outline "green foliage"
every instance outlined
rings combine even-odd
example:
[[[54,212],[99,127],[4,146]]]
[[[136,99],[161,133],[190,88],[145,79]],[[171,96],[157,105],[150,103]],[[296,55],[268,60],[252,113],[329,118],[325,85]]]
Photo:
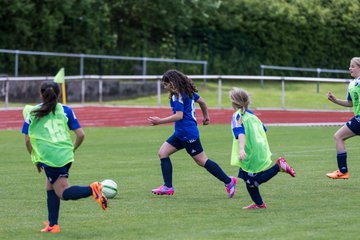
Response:
[[[360,0],[314,0],[310,1],[298,0],[235,0],[231,1],[211,0],[178,0],[168,1],[156,0],[150,1],[138,0],[126,1],[104,0],[33,1],[25,0],[4,1],[0,10],[0,35],[0,48],[11,49],[132,56],[208,60],[208,74],[259,74],[260,64],[301,67],[340,69],[346,69],[350,59],[360,50],[360,44],[357,38],[360,34],[358,26],[360,5]],[[62,58],[46,59],[32,56],[21,59],[21,75],[43,75],[67,64],[68,59]],[[88,61],[84,72],[92,70],[99,74],[132,74],[141,72],[141,62],[103,63],[101,60],[97,62]],[[189,65],[177,64],[169,67],[175,67],[189,74],[198,74],[202,73],[200,68]],[[0,71],[11,75],[13,67],[10,58],[1,58]],[[161,74],[168,69],[168,65],[153,64],[148,66],[150,74]],[[267,74],[286,75],[307,75],[307,73],[292,72],[268,71]],[[68,67],[77,75],[78,62]]]
[[[151,194],[150,189],[162,184],[162,179],[157,152],[162,143],[172,132],[172,126],[151,127],[103,128],[85,128],[86,140],[76,153],[76,159],[70,171],[70,184],[75,185],[85,185],[107,178],[113,179],[118,183],[119,193],[115,199],[110,200],[108,211],[104,212],[91,198],[74,201],[62,201],[59,222],[61,229],[61,234],[46,234],[38,232],[47,218],[45,180],[44,174],[38,174],[32,164],[29,156],[25,149],[23,138],[19,130],[0,131],[0,151],[3,155],[0,172],[2,177],[0,205],[1,204],[0,232],[2,240],[33,239],[209,239],[237,239],[241,236],[250,236],[254,239],[302,240],[307,239],[331,239],[335,236],[339,239],[358,239],[358,217],[360,212],[357,206],[360,193],[356,190],[360,183],[358,171],[360,164],[356,157],[360,154],[357,137],[347,140],[348,160],[351,177],[348,181],[327,179],[325,174],[336,169],[335,146],[332,137],[337,128],[333,127],[278,127],[268,126],[268,137],[274,160],[280,156],[285,156],[287,160],[296,170],[297,176],[293,178],[281,172],[268,182],[261,185],[261,193],[268,206],[267,210],[242,210],[241,207],[250,204],[251,200],[242,181],[239,181],[234,199],[229,199],[222,183],[194,163],[184,150],[173,155],[175,196],[156,196]],[[229,165],[231,145],[231,133],[228,125],[200,126],[202,143],[207,155],[218,163],[228,174],[236,175],[238,169]],[[343,230],[340,236],[338,228]]]

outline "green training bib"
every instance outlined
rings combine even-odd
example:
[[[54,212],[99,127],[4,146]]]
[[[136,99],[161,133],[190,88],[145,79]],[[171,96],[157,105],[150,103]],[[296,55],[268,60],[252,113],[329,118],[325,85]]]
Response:
[[[239,141],[233,135],[233,142],[231,158],[231,165],[239,167],[243,169],[244,171],[254,173],[260,172],[266,169],[271,163],[271,154],[266,134],[264,130],[262,122],[253,114],[246,112],[241,117],[241,113],[239,109],[238,113],[240,114],[245,130],[245,139],[246,143],[245,146],[246,158],[242,161],[240,161],[239,156]]]
[[[51,112],[47,115],[39,119],[36,119],[34,114],[30,112],[30,119],[29,134],[30,140],[33,150],[31,154],[31,159],[34,164],[40,162],[52,167],[61,167],[74,160],[74,154],[73,152],[74,148],[67,124],[68,120],[64,112],[62,105],[58,103],[56,106],[55,115]],[[40,108],[40,106],[36,106],[31,111]]]

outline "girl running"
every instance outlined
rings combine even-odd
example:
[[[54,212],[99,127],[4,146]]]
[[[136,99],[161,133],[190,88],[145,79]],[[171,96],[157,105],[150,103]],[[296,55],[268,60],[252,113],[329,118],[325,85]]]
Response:
[[[348,169],[347,162],[347,151],[345,145],[346,140],[360,134],[360,103],[359,99],[360,93],[360,57],[355,57],[351,59],[349,69],[351,75],[354,79],[348,86],[347,96],[346,100],[337,99],[333,93],[330,90],[327,95],[329,100],[334,103],[341,106],[348,107],[353,107],[354,117],[341,127],[334,135],[335,142],[336,148],[336,154],[338,169],[333,172],[325,174],[330,178],[335,179],[348,179],[350,176]]]
[[[278,158],[275,165],[267,169],[272,163],[270,150],[266,135],[266,129],[262,122],[248,109],[250,102],[249,94],[244,90],[239,88],[233,88],[229,93],[231,103],[236,112],[233,114],[231,124],[233,136],[233,144],[231,158],[231,165],[240,167],[238,177],[244,180],[249,194],[254,203],[242,209],[253,209],[266,208],[266,205],[261,196],[259,190],[260,184],[265,183],[273,177],[280,171],[288,173],[293,177],[295,177],[295,172],[293,168],[288,165],[284,158]]]
[[[203,150],[200,139],[195,114],[195,102],[199,104],[203,115],[203,125],[208,125],[210,121],[207,110],[207,106],[204,100],[196,93],[198,92],[191,79],[186,76],[182,73],[176,70],[169,70],[163,75],[162,80],[165,89],[169,92],[170,104],[173,114],[165,118],[161,118],[154,116],[147,118],[152,125],[156,125],[174,122],[175,128],[173,135],[168,138],[162,145],[158,153],[160,160],[164,184],[155,189],[152,189],[152,193],[159,195],[170,195],[174,194],[174,189],[172,181],[172,167],[170,155],[180,150],[185,148],[187,152],[199,166],[203,167],[211,174],[223,182],[228,193],[229,198],[233,197],[235,193],[235,187],[238,180],[234,177],[227,176],[217,163],[209,159]]]
[[[51,82],[44,82],[41,86],[40,92],[42,99],[42,103],[30,109],[23,124],[22,133],[25,134],[25,141],[26,147],[36,168],[39,173],[44,170],[46,177],[47,205],[48,213],[48,221],[44,222],[46,226],[40,232],[46,232],[57,233],[61,231],[58,223],[60,204],[60,199],[65,200],[76,200],[92,196],[95,201],[97,201],[104,210],[107,208],[107,199],[102,193],[102,186],[100,182],[95,182],[88,186],[70,186],[68,180],[69,174],[69,170],[74,159],[74,153],[82,143],[85,136],[84,132],[71,108],[58,103],[58,98],[60,91],[58,84]],[[74,144],[71,139],[69,130],[74,131],[76,136]]]

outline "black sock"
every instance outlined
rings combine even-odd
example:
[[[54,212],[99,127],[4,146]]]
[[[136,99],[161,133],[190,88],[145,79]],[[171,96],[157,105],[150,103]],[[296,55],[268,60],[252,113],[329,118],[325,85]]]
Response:
[[[205,164],[204,167],[205,169],[218,179],[226,184],[228,184],[231,182],[231,178],[224,173],[224,172],[217,163],[209,159],[208,159]]]
[[[246,187],[250,196],[254,203],[258,205],[262,205],[263,203],[263,201],[259,191],[259,188],[255,186],[251,186],[248,184],[246,184]]]
[[[53,225],[58,224],[59,211],[60,207],[60,199],[56,194],[54,190],[48,190],[47,193],[47,201],[48,215],[49,225],[51,226],[55,226]]]
[[[343,173],[344,173],[348,172],[347,163],[347,152],[343,152],[341,153],[337,153],[337,161],[339,170]]]
[[[66,200],[77,200],[79,199],[88,197],[92,195],[92,190],[90,186],[72,186],[64,190],[63,195],[63,199]]]
[[[259,185],[265,182],[266,182],[276,175],[280,170],[279,166],[276,163],[275,165],[268,169],[262,172],[257,174],[256,178],[257,182]]]
[[[165,186],[168,187],[172,187],[172,165],[171,161],[169,157],[165,157],[167,158],[161,158],[161,167],[164,183]]]

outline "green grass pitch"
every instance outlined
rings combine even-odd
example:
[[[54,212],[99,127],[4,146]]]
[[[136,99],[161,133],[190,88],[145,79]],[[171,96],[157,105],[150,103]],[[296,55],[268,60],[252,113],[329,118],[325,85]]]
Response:
[[[286,174],[281,173],[260,187],[262,195],[268,206],[266,210],[242,210],[241,208],[251,202],[243,182],[239,180],[235,199],[228,199],[223,184],[213,177],[203,168],[197,166],[184,150],[172,156],[175,196],[157,196],[151,194],[151,189],[162,184],[162,179],[157,151],[162,143],[174,131],[172,126],[151,127],[105,128],[85,128],[86,134],[85,142],[76,153],[76,159],[70,172],[70,184],[75,185],[87,185],[94,181],[113,179],[118,183],[119,193],[116,198],[110,200],[108,211],[102,211],[99,205],[90,198],[76,201],[62,201],[59,222],[61,229],[61,234],[45,234],[38,231],[43,227],[42,222],[47,219],[45,184],[44,174],[38,174],[33,166],[25,149],[23,137],[19,130],[0,130],[1,173],[0,202],[0,239],[189,239],[335,239],[357,239],[359,231],[360,163],[358,157],[360,155],[359,138],[354,138],[347,141],[348,161],[351,176],[350,180],[334,180],[326,178],[325,174],[336,169],[335,148],[333,138],[336,127],[268,127],[268,137],[274,160],[283,155],[298,173],[295,179]],[[229,125],[200,126],[202,144],[208,157],[215,161],[230,175],[237,175],[238,168],[230,166],[231,134]]]

